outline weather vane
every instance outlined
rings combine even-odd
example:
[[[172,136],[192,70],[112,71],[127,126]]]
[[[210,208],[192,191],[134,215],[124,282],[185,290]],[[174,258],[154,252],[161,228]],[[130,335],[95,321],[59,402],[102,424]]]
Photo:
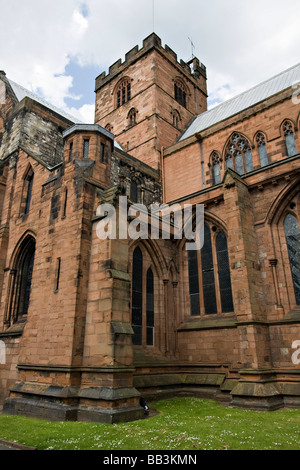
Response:
[[[194,53],[195,46],[192,40],[190,39],[192,38],[188,38],[191,44],[192,54],[192,60],[195,56],[194,55]]]

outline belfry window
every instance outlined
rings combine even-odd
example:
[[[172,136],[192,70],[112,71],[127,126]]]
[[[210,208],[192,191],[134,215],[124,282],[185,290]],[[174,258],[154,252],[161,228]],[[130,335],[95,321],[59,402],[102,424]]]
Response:
[[[137,112],[135,108],[132,108],[128,114],[128,118],[129,126],[131,127],[135,125],[136,125],[137,121]]]
[[[177,79],[175,82],[174,86],[174,90],[175,100],[180,104],[185,107],[186,107],[186,95],[187,95],[185,86],[182,82],[181,80]]]
[[[261,167],[267,166],[269,163],[267,151],[265,138],[264,134],[260,133],[259,132],[256,136],[256,143],[257,143]]]
[[[237,172],[240,176],[251,171],[254,169],[253,162],[252,153],[250,144],[246,138],[238,133],[234,133],[227,144],[225,151],[225,156],[226,164],[227,168],[230,168]]]
[[[35,241],[30,235],[23,242],[19,251],[19,254],[10,273],[10,292],[8,309],[6,313],[6,322],[10,324],[26,320],[28,312],[31,292],[31,288],[35,254]]]
[[[133,343],[135,345],[140,345],[144,344],[148,346],[154,346],[154,326],[155,322],[154,295],[154,276],[151,267],[148,268],[147,272],[144,271],[145,265],[141,249],[138,246],[133,253],[132,274],[132,327],[134,332]]]
[[[287,245],[292,278],[293,284],[296,300],[296,304],[300,306],[300,233],[298,221],[296,217],[292,214],[288,214],[285,219],[284,223],[284,227]]]
[[[119,108],[126,103],[131,99],[131,83],[130,79],[126,78],[121,81],[118,86],[115,93],[116,93],[116,107]]]
[[[232,312],[234,310],[232,294],[230,270],[226,235],[220,231],[218,233],[211,230],[210,226],[205,223],[204,230],[204,244],[200,252],[196,250],[188,251],[189,288],[190,294],[190,311],[192,316],[197,316],[226,313]]]
[[[287,156],[292,156],[297,155],[297,152],[295,138],[293,125],[291,121],[287,120],[286,120],[283,125],[283,129],[285,137],[286,148]]]

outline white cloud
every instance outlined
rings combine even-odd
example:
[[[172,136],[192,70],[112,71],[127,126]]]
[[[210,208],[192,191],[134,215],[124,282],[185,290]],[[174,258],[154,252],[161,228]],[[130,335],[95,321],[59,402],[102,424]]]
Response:
[[[5,46],[0,48],[0,68],[6,71],[8,77],[33,91],[42,93],[47,100],[68,111],[65,99],[74,98],[73,110],[86,117],[93,118],[93,103],[75,105],[80,95],[74,95],[72,88],[74,81],[72,76],[65,72],[71,57],[81,65],[98,65],[99,74],[120,58],[124,59],[125,53],[137,44],[141,47],[143,39],[152,32],[152,0],[62,0],[29,0],[25,2],[20,0],[0,1],[1,20],[0,43]],[[178,55],[178,59],[188,60],[192,53],[189,36],[195,44],[195,54],[207,66],[210,101],[217,102],[229,98],[297,63],[299,55],[300,31],[297,23],[300,16],[300,0],[290,0],[288,7],[280,0],[212,0],[208,2],[193,0],[155,0],[155,31]]]

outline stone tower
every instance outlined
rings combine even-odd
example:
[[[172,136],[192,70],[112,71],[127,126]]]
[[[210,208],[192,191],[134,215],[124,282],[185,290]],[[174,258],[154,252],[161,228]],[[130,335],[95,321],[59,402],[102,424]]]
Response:
[[[195,116],[207,110],[206,67],[196,58],[187,63],[182,61],[178,62],[177,56],[168,46],[162,47],[160,38],[154,33],[143,41],[143,46],[140,50],[137,46],[127,53],[124,62],[119,60],[109,68],[108,76],[104,71],[96,80],[96,101],[95,122],[112,132],[125,151],[155,169],[160,169],[161,149],[174,143]]]

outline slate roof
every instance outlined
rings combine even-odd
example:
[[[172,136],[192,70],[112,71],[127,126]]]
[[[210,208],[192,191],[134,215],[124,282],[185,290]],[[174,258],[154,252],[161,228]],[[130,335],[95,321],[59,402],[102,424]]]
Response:
[[[178,141],[181,141],[218,123],[235,115],[248,108],[253,106],[290,87],[295,84],[300,82],[300,63],[267,80],[229,100],[211,109],[196,117],[189,127],[184,132]]]
[[[48,102],[36,94],[32,92],[20,85],[10,79],[8,79],[9,82],[19,102],[20,101],[26,97],[28,97],[39,103],[63,117],[74,123],[82,123],[78,119],[59,108]]]

